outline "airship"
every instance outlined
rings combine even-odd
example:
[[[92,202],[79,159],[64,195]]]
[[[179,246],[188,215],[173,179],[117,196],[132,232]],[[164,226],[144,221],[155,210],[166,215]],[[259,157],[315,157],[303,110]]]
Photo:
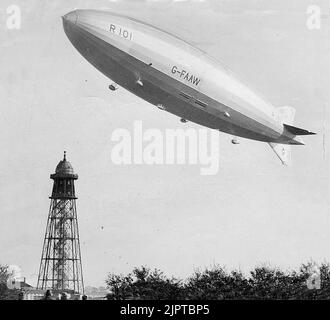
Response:
[[[134,18],[110,11],[85,9],[72,11],[63,16],[63,25],[65,33],[72,44],[85,59],[112,81],[108,89],[115,91],[121,87],[162,110],[178,116],[183,123],[191,122],[232,135],[232,144],[239,144],[237,136],[268,143],[284,165],[291,165],[291,145],[304,145],[301,136],[314,134],[313,132],[293,126],[295,114],[295,109],[290,106],[276,107],[241,81],[226,67],[215,58],[176,35]]]

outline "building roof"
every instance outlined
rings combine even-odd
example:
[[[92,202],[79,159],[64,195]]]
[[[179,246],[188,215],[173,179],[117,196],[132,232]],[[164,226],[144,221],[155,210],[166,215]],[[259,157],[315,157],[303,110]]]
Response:
[[[20,285],[22,289],[25,288],[31,288],[32,290],[33,287],[24,281],[22,281],[21,280]]]
[[[62,161],[60,161],[55,170],[56,174],[65,175],[70,174],[74,174],[74,170],[70,162],[66,160],[66,153],[64,150],[64,157]]]

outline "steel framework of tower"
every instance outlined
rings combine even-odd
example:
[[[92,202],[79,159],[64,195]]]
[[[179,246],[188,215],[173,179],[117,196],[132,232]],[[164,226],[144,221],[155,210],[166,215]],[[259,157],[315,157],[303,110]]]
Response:
[[[78,179],[78,175],[74,173],[73,167],[66,159],[66,152],[64,152],[64,159],[56,166],[56,173],[49,177],[54,180],[50,206],[42,254],[39,272],[37,288],[43,290],[50,289],[63,292],[67,292],[83,294],[84,290],[79,236],[76,206],[76,201],[74,181]]]

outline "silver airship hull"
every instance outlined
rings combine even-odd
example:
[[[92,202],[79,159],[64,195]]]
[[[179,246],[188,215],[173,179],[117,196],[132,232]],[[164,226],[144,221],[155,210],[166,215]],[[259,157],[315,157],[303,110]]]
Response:
[[[76,10],[63,17],[63,24],[66,35],[74,46],[86,60],[106,76],[119,85],[146,101],[183,119],[236,136],[270,143],[283,144],[303,144],[296,134],[287,129],[280,120],[275,108],[227,73],[221,65],[201,51],[191,46],[180,39],[154,27],[136,20],[109,12],[89,10]],[[302,134],[309,134],[309,132],[302,130]]]

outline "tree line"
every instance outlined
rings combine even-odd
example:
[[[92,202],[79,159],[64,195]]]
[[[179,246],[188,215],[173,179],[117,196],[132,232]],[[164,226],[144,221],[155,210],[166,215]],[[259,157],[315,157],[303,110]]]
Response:
[[[134,268],[132,272],[125,275],[109,273],[106,280],[107,289],[111,292],[105,297],[109,300],[205,300],[233,300],[237,299],[254,300],[261,300],[280,299],[284,300],[319,299],[330,299],[330,263],[322,263],[316,270],[313,262],[301,265],[298,271],[285,271],[275,268],[264,266],[254,268],[247,276],[240,271],[227,271],[225,267],[217,266],[196,271],[190,276],[184,280],[166,276],[161,270],[149,268],[145,266]],[[0,300],[15,300],[20,296],[20,291],[16,289],[8,289],[7,282],[10,276],[8,267],[0,265]]]
[[[226,269],[220,266],[216,266],[200,271],[196,271],[185,280],[167,277],[163,272],[157,269],[152,270],[144,266],[135,269],[130,273],[126,275],[109,274],[106,281],[107,287],[110,292],[106,299],[123,300],[134,300],[139,299],[144,300],[165,300],[169,299],[180,300],[223,300],[246,299],[250,300],[271,299],[330,299],[330,264],[324,263],[312,273],[313,263],[306,264],[302,264],[298,271],[283,271],[277,268],[265,267],[266,266],[256,267],[246,277],[241,271],[226,271]]]

